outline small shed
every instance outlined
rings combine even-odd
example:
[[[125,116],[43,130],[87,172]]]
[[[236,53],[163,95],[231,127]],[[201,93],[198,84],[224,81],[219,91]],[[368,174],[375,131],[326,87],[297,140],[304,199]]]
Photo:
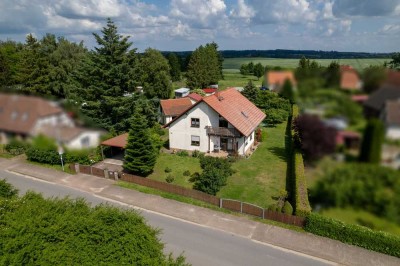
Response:
[[[108,139],[102,142],[100,148],[101,146],[102,156],[104,160],[104,153],[103,146],[110,147],[109,150],[110,155],[113,156],[119,154],[123,152],[127,143],[127,141],[129,133],[125,133],[109,139]]]
[[[188,96],[190,92],[190,89],[188,88],[181,88],[177,89],[173,92],[175,92],[175,98],[182,98]]]

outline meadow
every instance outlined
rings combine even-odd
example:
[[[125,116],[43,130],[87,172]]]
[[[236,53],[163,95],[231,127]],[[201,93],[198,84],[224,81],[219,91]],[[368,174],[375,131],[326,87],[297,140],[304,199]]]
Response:
[[[254,64],[259,63],[265,66],[267,65],[272,67],[277,66],[284,68],[296,68],[300,59],[271,58],[257,58],[225,58],[223,64],[224,71],[235,72],[239,71],[241,65],[246,63],[253,62]],[[315,59],[319,64],[323,66],[327,66],[333,61],[338,61],[342,65],[348,65],[352,66],[357,69],[362,69],[367,67],[371,65],[382,65],[386,61],[390,61],[390,59],[380,58],[369,58],[367,59]]]

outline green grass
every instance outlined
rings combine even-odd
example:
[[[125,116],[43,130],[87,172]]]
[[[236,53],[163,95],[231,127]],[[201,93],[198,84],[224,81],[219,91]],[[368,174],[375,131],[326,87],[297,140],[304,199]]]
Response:
[[[365,226],[371,229],[379,231],[383,231],[400,236],[400,225],[391,222],[365,211],[361,210],[356,210],[348,208],[346,209],[336,208],[332,208],[321,211],[321,215],[339,220],[340,220],[346,223],[355,224]]]
[[[62,169],[61,162],[60,165],[55,165],[40,163],[26,160],[26,163],[43,167],[59,171],[63,171]],[[65,164],[67,165],[64,165],[64,172],[67,173],[72,174],[76,174],[69,168],[69,164]]]
[[[263,128],[263,141],[249,159],[241,159],[233,164],[233,168],[238,172],[228,178],[227,186],[223,187],[217,195],[224,198],[236,199],[258,205],[265,208],[276,202],[272,197],[279,195],[280,190],[285,189],[287,164],[286,161],[286,154],[284,142],[286,123],[283,123],[274,128]]]
[[[155,189],[135,184],[122,181],[117,181],[116,185],[121,187],[138,191],[143,193],[157,195],[167,199],[169,199],[197,206],[210,209],[221,212],[231,214],[237,216],[246,216],[229,210],[220,208],[214,205],[190,198],[178,195],[171,193],[165,192]],[[288,229],[300,232],[305,232],[302,228],[295,226],[274,221],[270,220],[267,220],[251,216],[247,216],[252,220],[266,224],[277,226]]]
[[[9,153],[4,149],[5,145],[4,144],[0,144],[0,157],[3,158],[11,158],[15,156]]]
[[[192,188],[192,183],[188,182],[189,177],[183,175],[183,171],[189,170],[191,174],[195,172],[201,172],[201,170],[198,158],[188,157],[182,157],[175,154],[171,154],[161,153],[158,158],[152,174],[148,178],[156,180],[165,182],[167,175],[172,175],[175,179],[173,183],[177,185],[189,188]],[[167,173],[164,171],[168,166],[173,172]]]
[[[240,69],[241,65],[246,63],[253,62],[254,64],[259,63],[263,65],[274,66],[278,66],[284,68],[296,68],[300,59],[291,59],[269,58],[225,58],[223,64],[223,68],[232,71]],[[369,59],[336,59],[338,60],[332,59],[315,59],[319,64],[323,66],[327,66],[333,61],[339,61],[340,64],[349,65],[353,66],[355,68],[360,70],[367,67],[371,65],[382,65],[386,61],[390,61],[390,59],[376,59],[373,58]]]
[[[257,77],[250,75],[243,75],[237,72],[233,72],[225,71],[224,69],[224,79],[219,81],[218,84],[220,89],[223,90],[230,87],[242,87],[246,86],[249,80],[252,80],[254,85],[261,85],[262,79],[261,77],[258,81]]]

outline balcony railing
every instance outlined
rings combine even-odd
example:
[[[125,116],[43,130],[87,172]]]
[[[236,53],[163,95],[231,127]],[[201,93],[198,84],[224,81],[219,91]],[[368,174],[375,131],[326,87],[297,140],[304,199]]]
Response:
[[[225,137],[233,137],[231,138],[238,137],[236,138],[241,137],[241,135],[239,131],[234,128],[219,127],[215,127],[207,126],[206,128],[208,136],[209,135],[211,135]]]

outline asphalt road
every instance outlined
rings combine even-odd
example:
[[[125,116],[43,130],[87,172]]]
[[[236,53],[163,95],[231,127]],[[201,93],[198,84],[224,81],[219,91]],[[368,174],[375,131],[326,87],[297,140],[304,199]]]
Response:
[[[144,210],[139,210],[142,214],[153,227],[162,228],[161,240],[166,244],[166,252],[173,252],[174,256],[183,253],[189,263],[196,265],[216,265],[220,266],[227,265],[277,265],[281,266],[292,265],[330,265],[324,261],[311,257],[276,247],[253,241],[249,239],[231,234],[221,231],[180,220],[167,216]],[[92,204],[107,203],[121,207],[127,207],[129,206],[88,193],[60,185],[37,180],[3,171],[0,171],[0,178],[5,178],[12,184],[19,189],[21,193],[31,190],[41,193],[46,197],[62,197],[69,196],[73,198],[79,197],[84,198]]]

